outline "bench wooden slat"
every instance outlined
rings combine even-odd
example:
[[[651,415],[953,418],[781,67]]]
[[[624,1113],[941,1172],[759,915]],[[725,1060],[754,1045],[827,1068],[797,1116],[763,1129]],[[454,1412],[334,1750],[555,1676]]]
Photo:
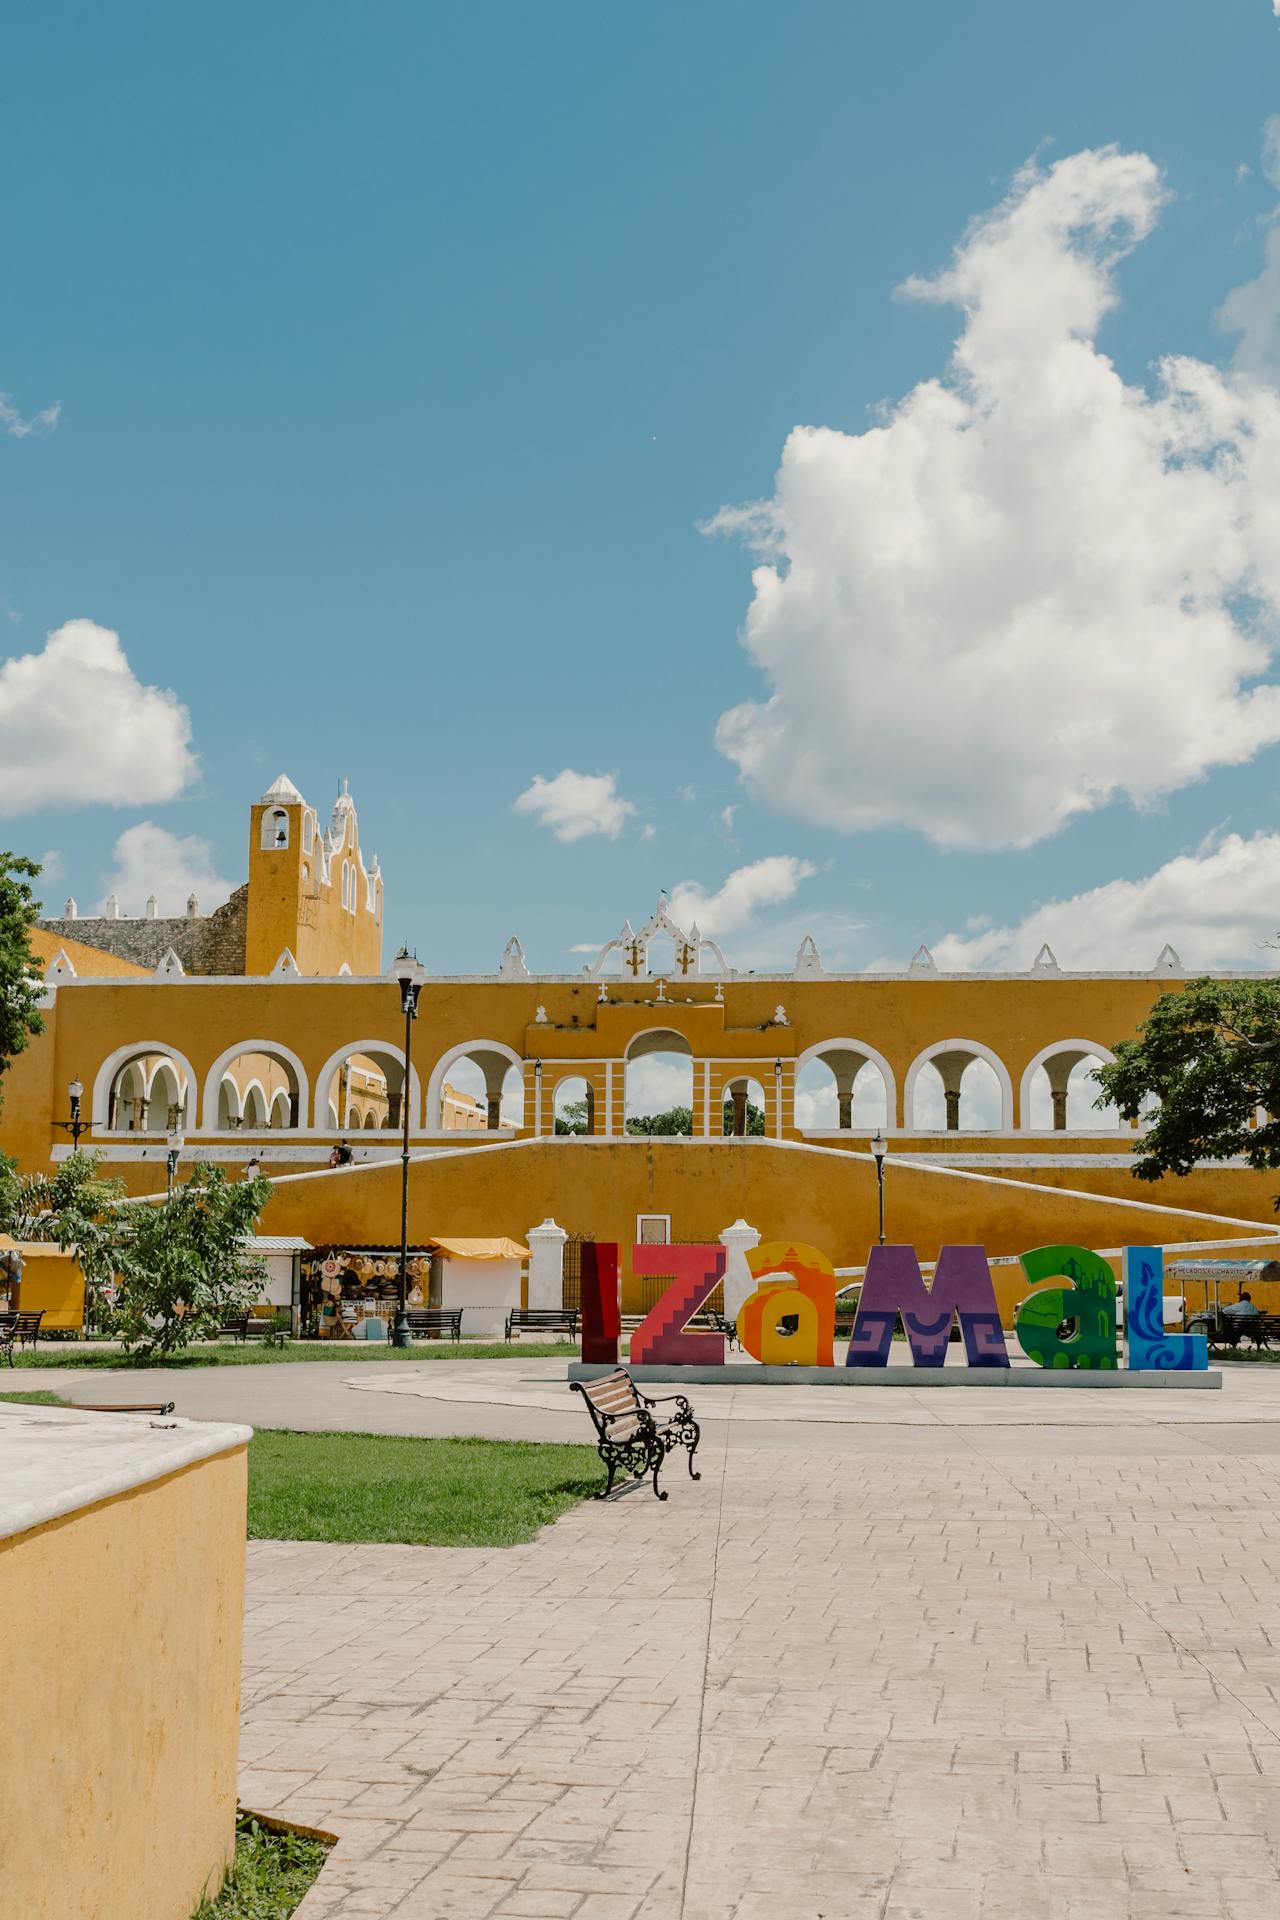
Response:
[[[603,1498],[610,1494],[618,1468],[638,1479],[652,1473],[654,1493],[662,1500],[668,1496],[658,1485],[658,1474],[669,1452],[680,1445],[688,1449],[690,1478],[701,1478],[692,1465],[701,1434],[687,1399],[679,1394],[664,1397],[674,1405],[676,1412],[655,1412],[661,1402],[641,1394],[627,1370],[621,1367],[592,1381],[571,1381],[571,1389],[583,1395],[597,1434],[597,1449],[609,1472],[605,1488],[594,1497]]]

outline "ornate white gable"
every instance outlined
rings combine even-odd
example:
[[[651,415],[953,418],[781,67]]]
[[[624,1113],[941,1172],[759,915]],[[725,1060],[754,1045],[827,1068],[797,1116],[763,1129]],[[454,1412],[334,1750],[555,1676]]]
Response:
[[[621,952],[624,977],[636,978],[650,973],[648,953],[650,943],[658,934],[669,936],[675,945],[675,971],[682,976],[697,975],[701,970],[701,957],[704,952],[713,955],[722,974],[729,972],[723,953],[718,944],[702,935],[696,921],[687,932],[671,919],[668,907],[667,894],[660,894],[654,913],[638,932],[633,930],[629,920],[625,921],[620,933],[602,948],[594,963],[583,968],[584,974],[592,979],[599,976],[607,959],[615,952]]]
[[[529,978],[529,972],[522,945],[518,937],[513,935],[508,941],[503,953],[498,972],[499,979],[508,980]]]

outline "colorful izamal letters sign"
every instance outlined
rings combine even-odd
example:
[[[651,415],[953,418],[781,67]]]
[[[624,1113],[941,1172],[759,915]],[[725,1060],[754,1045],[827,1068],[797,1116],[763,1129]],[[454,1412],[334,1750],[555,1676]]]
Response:
[[[849,1345],[839,1361],[835,1352],[837,1276],[824,1253],[805,1243],[777,1241],[760,1245],[745,1256],[756,1287],[739,1308],[735,1331],[746,1352],[765,1365],[884,1367],[900,1321],[916,1367],[942,1367],[953,1327],[957,1322],[970,1368],[1007,1368],[1010,1364],[987,1256],[980,1245],[943,1246],[931,1281],[926,1280],[914,1248],[895,1244],[871,1249]],[[1031,1361],[1052,1369],[1116,1369],[1119,1365],[1116,1282],[1106,1258],[1085,1248],[1055,1244],[1026,1251],[1019,1257],[1030,1291],[1017,1309],[1013,1332]],[[715,1244],[637,1245],[632,1248],[633,1273],[670,1277],[670,1283],[630,1339],[632,1365],[725,1365],[725,1334],[689,1328],[725,1274],[726,1250]],[[1122,1250],[1128,1368],[1145,1371],[1206,1369],[1207,1343],[1203,1334],[1169,1334],[1163,1328],[1163,1257],[1161,1248],[1134,1246]],[[617,1363],[620,1332],[618,1245],[584,1243],[581,1306],[583,1362]]]

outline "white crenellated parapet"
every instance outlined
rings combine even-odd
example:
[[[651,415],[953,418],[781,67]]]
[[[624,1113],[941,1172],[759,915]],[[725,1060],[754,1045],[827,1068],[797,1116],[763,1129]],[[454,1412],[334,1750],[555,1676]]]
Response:
[[[724,1279],[724,1312],[727,1319],[735,1320],[743,1303],[755,1289],[756,1283],[747,1264],[746,1254],[760,1244],[761,1234],[741,1218],[720,1233],[719,1239],[728,1251]]]
[[[528,1308],[559,1310],[563,1305],[563,1284],[564,1250],[568,1235],[552,1218],[546,1218],[541,1225],[528,1231],[527,1237],[530,1253],[528,1269]]]

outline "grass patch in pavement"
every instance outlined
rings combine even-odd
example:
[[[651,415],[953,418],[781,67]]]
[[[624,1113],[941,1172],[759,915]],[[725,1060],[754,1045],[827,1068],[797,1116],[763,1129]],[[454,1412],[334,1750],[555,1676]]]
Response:
[[[67,1403],[57,1394],[43,1388],[23,1391],[0,1391],[0,1401],[47,1405],[63,1405]]]
[[[197,1344],[170,1356],[148,1359],[111,1347],[87,1348],[53,1343],[15,1357],[15,1369],[141,1369],[146,1367],[187,1368],[273,1364],[340,1362],[344,1364],[387,1363],[409,1365],[417,1362],[508,1359],[579,1358],[579,1344],[570,1342],[488,1343],[419,1342],[409,1349],[395,1349],[388,1344],[347,1341],[291,1342],[280,1348],[267,1348],[264,1343],[212,1342]]]
[[[293,1915],[321,1869],[327,1850],[324,1843],[301,1834],[269,1830],[250,1815],[238,1824],[234,1861],[218,1898],[201,1903],[192,1920],[284,1920]]]
[[[380,1542],[490,1548],[528,1542],[558,1515],[600,1489],[602,1473],[594,1447],[467,1438],[427,1438],[257,1430],[249,1448],[248,1537],[349,1543]]]

